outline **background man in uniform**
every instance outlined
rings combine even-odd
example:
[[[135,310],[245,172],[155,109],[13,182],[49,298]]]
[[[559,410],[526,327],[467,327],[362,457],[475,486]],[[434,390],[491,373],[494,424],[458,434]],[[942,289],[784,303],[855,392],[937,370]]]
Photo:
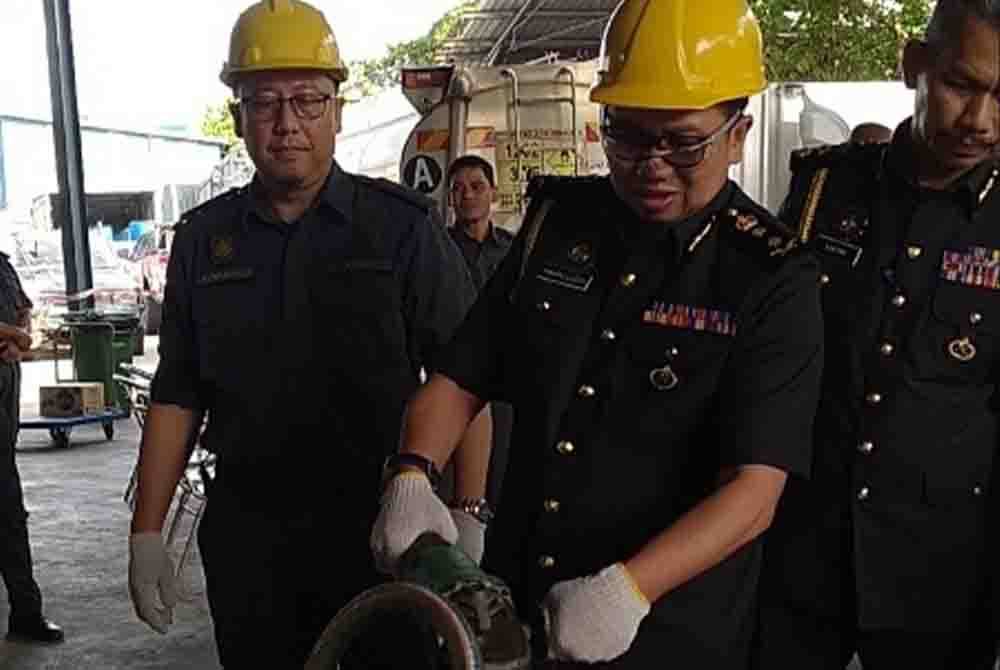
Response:
[[[602,50],[606,69],[590,96],[600,105],[611,178],[548,178],[531,190],[529,211],[511,251],[455,336],[438,374],[410,402],[400,456],[373,532],[373,551],[389,567],[422,531],[458,535],[425,475],[446,462],[467,424],[489,398],[509,399],[515,406],[515,426],[506,481],[483,565],[509,583],[524,620],[547,619],[548,653],[570,665],[608,661],[611,668],[746,668],[754,619],[760,535],[767,527],[788,475],[808,470],[810,432],[823,356],[815,260],[797,253],[793,236],[728,180],[728,166],[739,161],[751,120],[744,114],[747,98],[765,89],[759,27],[744,1],[624,0],[610,20]]]
[[[390,183],[343,173],[332,157],[340,112],[337,87],[348,76],[330,27],[320,12],[303,1],[256,2],[236,22],[221,80],[234,89],[236,126],[258,171],[251,184],[198,207],[177,227],[168,272],[158,368],[140,458],[137,506],[132,520],[130,584],[137,615],[158,631],[166,632],[174,600],[170,564],[161,539],[161,528],[201,413],[208,413],[201,443],[218,457],[198,538],[221,663],[227,668],[301,667],[321,631],[348,599],[377,582],[366,540],[377,511],[381,465],[398,445],[402,410],[423,366],[433,371],[437,349],[448,339],[475,296],[468,273],[428,199]]]
[[[510,249],[514,237],[510,232],[493,224],[491,214],[496,195],[495,173],[491,164],[479,156],[465,155],[456,159],[449,168],[450,200],[455,216],[455,225],[448,230],[464,257],[478,291],[482,291],[486,284]],[[486,406],[470,425],[464,440],[482,439],[483,433],[492,439],[486,477],[486,499],[491,507],[497,504],[506,463],[514,412],[508,403],[494,402]],[[459,509],[476,504],[473,500],[457,501]],[[473,558],[481,558],[482,553],[476,545]],[[464,515],[456,512],[456,522],[461,523]],[[458,454],[467,454],[466,450],[460,450]],[[489,519],[489,512],[481,518]],[[465,543],[467,549],[475,546]]]
[[[41,591],[34,578],[27,525],[28,514],[24,506],[22,489],[15,458],[19,421],[21,370],[19,360],[31,348],[30,325],[31,304],[6,253],[0,253],[0,570],[7,591],[10,608],[8,620],[8,638],[26,641],[51,643],[63,640],[63,631],[43,616]]]
[[[996,520],[988,517],[989,484],[998,444],[998,418],[994,399],[1000,354],[1000,193],[994,150],[1000,130],[1000,4],[994,0],[939,0],[923,40],[907,44],[904,55],[905,82],[916,91],[914,115],[898,127],[889,145],[844,145],[794,156],[792,187],[783,209],[783,218],[813,244],[821,261],[827,350],[822,398],[815,427],[812,479],[808,488],[790,484],[766,543],[762,593],[759,668],[842,668],[857,651],[866,670],[889,668],[992,668],[994,633],[990,628],[990,572],[996,573],[1000,560],[987,558],[987,542],[998,534]]]
[[[886,126],[876,123],[867,122],[856,125],[852,131],[850,137],[850,141],[860,143],[872,143],[887,142],[891,140],[892,136],[892,130]]]
[[[450,200],[455,216],[454,226],[450,230],[450,234],[462,252],[477,288],[481,290],[506,255],[513,240],[513,235],[506,230],[493,224],[491,216],[492,205],[496,196],[496,189],[493,166],[480,156],[466,155],[455,160],[449,168]]]

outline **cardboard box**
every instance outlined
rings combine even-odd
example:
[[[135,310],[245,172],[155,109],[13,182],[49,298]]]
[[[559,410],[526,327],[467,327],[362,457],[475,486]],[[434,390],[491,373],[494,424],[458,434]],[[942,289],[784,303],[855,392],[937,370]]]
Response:
[[[39,404],[41,416],[46,417],[60,418],[71,417],[102,413],[105,409],[104,384],[100,382],[66,382],[57,384],[41,386],[39,392]]]

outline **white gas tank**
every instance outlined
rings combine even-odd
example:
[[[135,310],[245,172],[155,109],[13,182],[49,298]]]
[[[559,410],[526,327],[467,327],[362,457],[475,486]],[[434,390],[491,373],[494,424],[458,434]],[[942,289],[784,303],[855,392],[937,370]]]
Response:
[[[600,142],[598,107],[587,98],[596,68],[596,60],[482,68],[473,67],[409,69],[403,74],[403,90],[423,116],[410,134],[401,155],[399,181],[436,199],[445,219],[449,220],[447,168],[452,160],[464,154],[479,155],[494,167],[498,192],[494,210],[494,223],[516,232],[524,209],[523,193],[529,179],[538,174],[583,175],[603,173],[608,170]]]

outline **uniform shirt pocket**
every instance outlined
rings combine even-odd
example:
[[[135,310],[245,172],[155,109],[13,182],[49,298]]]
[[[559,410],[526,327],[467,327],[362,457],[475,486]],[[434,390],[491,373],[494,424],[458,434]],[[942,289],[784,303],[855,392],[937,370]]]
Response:
[[[1000,293],[980,288],[941,282],[933,295],[931,313],[925,335],[919,340],[918,359],[923,358],[927,366],[921,365],[923,375],[945,382],[984,384],[992,373],[997,356],[997,340],[1000,335]]]
[[[317,310],[314,322],[317,329],[317,342],[324,342],[339,354],[332,359],[365,365],[371,373],[405,363],[408,359],[405,326],[402,316],[402,303],[394,265],[390,260],[377,258],[356,258],[336,262],[322,269],[313,288],[313,300]]]
[[[654,325],[642,325],[629,337],[626,345],[627,359],[623,391],[628,403],[633,403],[640,418],[638,426],[662,431],[666,426],[663,415],[681,418],[683,423],[693,426],[698,423],[696,419],[709,412],[708,398],[714,394],[717,381],[733,338],[715,333]]]
[[[257,278],[252,269],[224,276],[208,275],[196,281],[193,293],[193,317],[199,348],[199,371],[202,379],[237,389],[242,388],[252,367],[245,361],[267,346],[264,342],[265,333],[261,332]]]

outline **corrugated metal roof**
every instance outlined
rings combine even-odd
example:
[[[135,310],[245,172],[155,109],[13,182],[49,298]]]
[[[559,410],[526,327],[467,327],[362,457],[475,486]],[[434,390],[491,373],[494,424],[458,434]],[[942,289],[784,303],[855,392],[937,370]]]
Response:
[[[480,0],[477,6],[463,15],[464,26],[458,37],[446,43],[442,53],[443,60],[469,64],[490,65],[522,63],[553,56],[568,60],[586,60],[597,56],[604,27],[619,0]]]

